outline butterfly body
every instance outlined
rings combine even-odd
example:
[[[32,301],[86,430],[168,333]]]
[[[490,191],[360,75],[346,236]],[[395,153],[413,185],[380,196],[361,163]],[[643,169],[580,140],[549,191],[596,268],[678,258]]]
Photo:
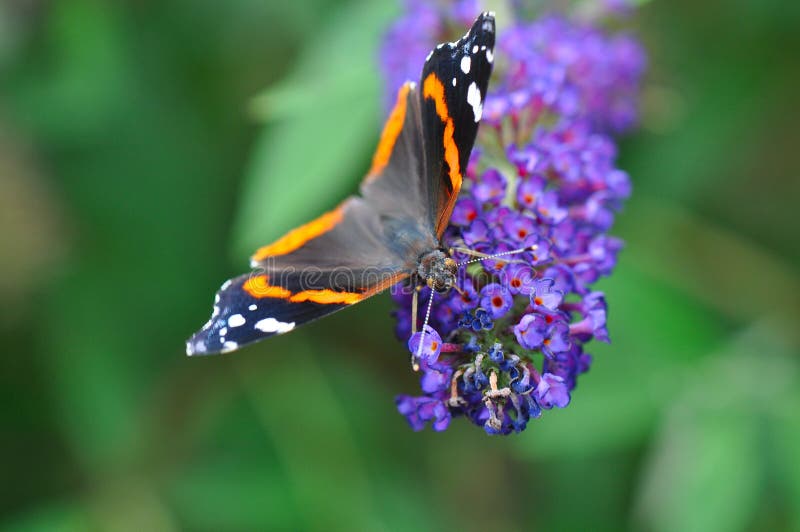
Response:
[[[451,287],[455,286],[457,270],[457,264],[450,256],[448,252],[442,249],[436,249],[425,254],[419,259],[417,270],[417,278],[432,289],[441,292],[447,291]]]
[[[399,89],[395,106],[386,122],[370,169],[360,187],[360,195],[350,197],[333,210],[292,231],[275,242],[257,250],[251,258],[252,272],[225,282],[216,294],[211,320],[187,341],[187,355],[203,355],[231,351],[266,337],[282,333],[363,300],[404,280],[425,284],[440,291],[455,285],[456,264],[440,242],[456,201],[476,135],[492,65],[495,35],[493,14],[482,13],[462,40],[438,45],[427,57],[419,84],[408,82]]]

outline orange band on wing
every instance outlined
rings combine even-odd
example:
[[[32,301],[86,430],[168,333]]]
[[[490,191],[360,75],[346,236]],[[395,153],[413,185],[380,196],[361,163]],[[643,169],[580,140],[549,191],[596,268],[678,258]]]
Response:
[[[373,158],[372,164],[366,181],[368,181],[378,175],[387,165],[392,153],[395,143],[401,132],[404,124],[407,106],[407,97],[410,87],[410,83],[406,82],[399,90],[396,103],[385,125],[377,148]]]
[[[273,286],[269,284],[269,276],[262,274],[250,278],[245,281],[242,286],[243,290],[253,297],[258,299],[265,298],[271,298],[284,299],[294,303],[309,302],[313,302],[323,304],[353,304],[358,302],[367,297],[363,294],[347,292],[339,292],[327,289],[317,290],[307,290],[296,293],[292,293],[290,290],[277,286]]]
[[[318,218],[299,227],[291,231],[275,242],[269,245],[259,248],[252,257],[252,260],[259,261],[272,256],[287,254],[301,247],[309,241],[329,231],[342,221],[343,217],[343,207],[341,206],[334,210],[324,214]]]
[[[258,275],[247,279],[243,284],[242,289],[255,298],[273,298],[288,299],[292,294],[290,290],[277,286],[273,286],[269,284],[269,277],[266,275]]]
[[[445,90],[444,86],[434,73],[430,73],[423,82],[423,96],[427,99],[434,99],[435,107],[438,116],[445,125],[443,136],[444,156],[449,168],[449,176],[454,195],[458,195],[462,182],[462,176],[460,171],[459,152],[454,140],[454,125],[445,100]]]
[[[434,73],[430,73],[423,82],[423,96],[427,99],[433,99],[435,104],[436,111],[442,122],[446,122],[450,117],[448,108],[445,99],[445,91],[444,86]]]
[[[339,292],[326,289],[320,290],[306,290],[292,295],[289,300],[296,303],[308,301],[323,304],[354,304],[365,298],[364,294],[353,293],[349,292]]]

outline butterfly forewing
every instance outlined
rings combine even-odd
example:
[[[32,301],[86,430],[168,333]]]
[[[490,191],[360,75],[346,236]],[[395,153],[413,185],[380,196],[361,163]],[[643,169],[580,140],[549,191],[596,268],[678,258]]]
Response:
[[[334,210],[290,232],[275,242],[258,250],[251,259],[253,272],[227,281],[216,294],[212,316],[208,323],[187,342],[187,353],[191,355],[211,354],[230,351],[269,336],[285,333],[299,326],[359,302],[407,277],[410,272],[401,255],[383,237],[381,216],[363,198],[351,197]]]
[[[421,85],[423,127],[425,131],[426,174],[439,178],[427,180],[433,205],[436,233],[440,237],[448,223],[466,171],[471,151],[476,137],[494,59],[495,30],[494,17],[487,13],[480,15],[468,33],[458,41],[438,45],[428,58],[423,69]]]

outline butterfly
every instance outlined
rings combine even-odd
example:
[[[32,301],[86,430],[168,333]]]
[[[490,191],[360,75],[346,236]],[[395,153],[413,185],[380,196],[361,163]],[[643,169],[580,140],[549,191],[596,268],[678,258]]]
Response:
[[[251,258],[252,272],[226,281],[216,294],[211,319],[186,342],[188,356],[230,352],[260,339],[283,333],[364,300],[406,279],[442,292],[455,285],[457,266],[441,240],[454,208],[477,133],[494,57],[495,31],[494,13],[486,12],[479,15],[468,32],[458,41],[440,44],[427,56],[419,83],[407,82],[399,89],[396,102],[388,117],[368,172],[360,187],[360,196],[351,196],[331,211],[295,229],[274,242],[258,249]]]

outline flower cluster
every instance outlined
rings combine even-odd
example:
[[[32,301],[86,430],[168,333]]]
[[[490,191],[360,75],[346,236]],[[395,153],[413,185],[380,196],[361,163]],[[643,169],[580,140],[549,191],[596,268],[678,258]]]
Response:
[[[461,192],[443,241],[445,245],[485,254],[481,259],[457,250],[453,258],[468,265],[461,268],[457,288],[442,296],[424,288],[419,295],[422,306],[435,297],[428,328],[411,336],[411,295],[395,294],[398,337],[407,342],[411,355],[419,355],[422,396],[398,396],[397,407],[416,431],[430,423],[434,430],[446,430],[453,416],[462,415],[494,435],[522,431],[530,419],[539,417],[543,410],[568,406],[579,375],[587,371],[593,358],[583,349],[591,339],[608,342],[605,295],[593,289],[594,282],[612,272],[623,242],[607,234],[631,187],[628,175],[616,167],[616,146],[609,134],[635,125],[637,94],[646,59],[639,45],[630,37],[610,36],[560,17],[550,16],[530,23],[518,22],[499,31],[497,62],[484,109],[484,118]],[[384,54],[391,89],[420,69],[416,54],[401,55],[391,52],[412,42],[422,50],[451,37],[447,28],[460,26],[451,13],[461,13],[470,2],[460,1],[447,10],[412,1],[410,13],[397,23],[387,38]]]

